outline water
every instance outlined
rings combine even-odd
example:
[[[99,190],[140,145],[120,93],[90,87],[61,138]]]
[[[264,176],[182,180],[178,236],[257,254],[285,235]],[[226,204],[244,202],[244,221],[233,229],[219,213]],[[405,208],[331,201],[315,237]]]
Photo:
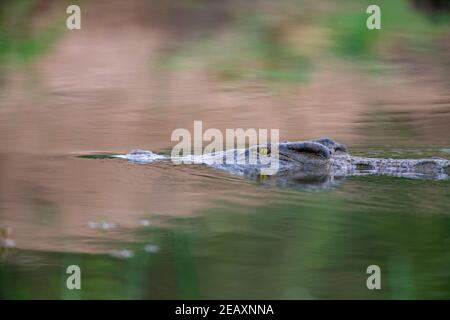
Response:
[[[450,298],[450,181],[419,180],[377,176],[351,177],[330,189],[316,190],[276,187],[202,166],[175,166],[166,162],[142,165],[118,159],[93,159],[76,157],[81,154],[100,153],[125,153],[135,148],[166,152],[173,146],[169,136],[177,128],[192,129],[194,120],[202,120],[205,128],[279,128],[281,140],[299,140],[328,136],[348,145],[351,153],[373,157],[415,158],[437,156],[449,159],[450,139],[449,131],[450,109],[447,83],[429,67],[411,77],[410,70],[395,70],[382,75],[364,75],[346,65],[324,60],[316,64],[311,82],[285,89],[250,79],[235,82],[219,81],[206,70],[194,68],[203,57],[188,62],[182,68],[166,70],[160,66],[161,56],[171,47],[173,35],[145,15],[147,2],[133,1],[143,6],[124,6],[122,1],[108,1],[107,5],[98,1],[84,5],[83,32],[65,32],[50,51],[31,64],[2,67],[0,96],[0,298],[21,299],[167,299],[231,299],[248,298],[291,299],[366,298],[371,299]],[[66,267],[74,264],[80,266],[82,273],[81,290],[66,290]],[[368,265],[377,265],[381,267],[382,290],[367,290]]]
[[[314,298],[449,298],[450,257],[447,248],[450,243],[450,190],[448,181],[417,180],[388,177],[350,177],[333,189],[322,191],[306,191],[271,187],[202,166],[175,166],[168,164],[139,165],[116,159],[84,159],[73,156],[28,155],[15,160],[14,164],[23,174],[10,173],[10,178],[20,180],[13,183],[2,175],[2,226],[9,226],[15,246],[1,250],[1,298],[150,298],[284,298],[291,299]],[[65,290],[66,267],[72,264],[80,265],[82,272],[82,291]],[[382,272],[382,291],[373,292],[366,289],[366,267],[373,264],[380,265]]]

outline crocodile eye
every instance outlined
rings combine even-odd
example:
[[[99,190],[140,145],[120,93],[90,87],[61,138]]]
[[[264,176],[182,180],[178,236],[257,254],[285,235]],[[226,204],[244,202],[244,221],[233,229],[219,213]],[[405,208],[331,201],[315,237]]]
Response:
[[[262,147],[258,147],[258,153],[264,155],[270,155],[271,151],[270,147],[266,146]]]
[[[450,175],[450,164],[444,167],[444,172],[448,175]]]

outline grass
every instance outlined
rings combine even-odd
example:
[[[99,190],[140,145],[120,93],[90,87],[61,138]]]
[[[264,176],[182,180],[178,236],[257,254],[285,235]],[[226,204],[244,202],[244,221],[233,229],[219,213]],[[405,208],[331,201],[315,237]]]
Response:
[[[399,1],[377,0],[375,1],[351,1],[339,7],[326,18],[328,26],[332,31],[333,49],[339,56],[366,60],[377,59],[392,45],[401,46],[414,51],[424,52],[432,50],[434,40],[449,31],[449,16],[445,14],[433,16],[428,16],[412,8],[409,1],[403,0]],[[369,16],[365,11],[370,4],[377,4],[381,10],[381,30],[370,30],[366,28],[366,20]]]
[[[164,64],[171,67],[184,67],[186,60],[201,57],[206,63],[207,69],[215,76],[224,81],[232,81],[246,79],[258,79],[269,82],[295,83],[308,81],[312,65],[312,60],[296,48],[287,43],[280,35],[280,25],[267,21],[257,14],[242,14],[231,28],[221,35],[210,35],[192,42],[179,50],[169,58],[165,57]]]
[[[58,38],[63,29],[61,26],[65,25],[63,20],[64,16],[60,18],[51,19],[45,26],[38,28],[33,27],[31,19],[35,16],[36,0],[23,0],[13,1],[3,1],[0,5],[0,64],[7,64],[13,62],[17,62],[22,64],[31,62],[37,57],[47,53]]]
[[[282,5],[292,4],[287,12],[282,10],[282,6],[273,8],[268,12],[262,12],[255,9],[254,12],[242,12],[236,16],[228,29],[189,41],[163,62],[170,66],[180,66],[193,65],[185,62],[193,60],[202,62],[212,74],[225,81],[234,81],[244,79],[257,79],[272,83],[303,83],[308,81],[315,66],[323,63],[324,57],[331,54],[343,60],[350,60],[355,66],[364,65],[366,72],[378,74],[383,72],[386,65],[384,60],[389,52],[410,52],[426,54],[434,51],[441,37],[449,32],[449,16],[445,14],[429,16],[412,8],[408,0],[388,0],[351,0],[343,2],[321,1],[319,6],[313,1],[296,2],[295,0],[285,0]],[[366,21],[369,16],[365,11],[370,4],[380,5],[381,11],[381,30],[369,30],[366,26]],[[309,50],[309,40],[315,35],[306,35],[304,30],[325,30],[323,34],[316,35],[323,38],[325,45]],[[293,44],[289,37],[293,35],[297,43]]]

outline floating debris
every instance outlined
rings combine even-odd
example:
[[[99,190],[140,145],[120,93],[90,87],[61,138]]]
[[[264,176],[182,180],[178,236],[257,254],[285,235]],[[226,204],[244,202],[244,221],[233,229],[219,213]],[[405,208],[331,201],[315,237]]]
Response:
[[[145,219],[141,220],[140,219],[139,224],[142,226],[150,226],[151,224],[152,223],[148,220]]]
[[[115,250],[111,251],[110,255],[116,258],[126,259],[131,258],[135,255],[134,254],[133,251],[126,249],[118,249],[120,250]]]
[[[100,222],[88,222],[88,224],[89,228],[94,229],[96,229],[109,230],[117,227],[117,225],[113,223],[104,221]]]
[[[5,248],[14,248],[16,245],[15,241],[12,239],[4,239],[1,246]]]
[[[160,248],[158,245],[152,244],[148,244],[144,246],[144,251],[150,253],[155,253],[159,252]]]

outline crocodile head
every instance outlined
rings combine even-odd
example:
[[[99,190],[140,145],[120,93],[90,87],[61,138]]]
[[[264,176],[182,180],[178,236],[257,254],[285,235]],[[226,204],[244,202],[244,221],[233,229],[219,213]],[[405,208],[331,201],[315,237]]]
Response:
[[[340,153],[346,153],[347,150],[345,146],[334,141],[328,138],[321,139],[308,141],[289,142],[279,143],[279,159],[285,161],[305,165],[309,164],[312,165],[323,165],[328,163],[333,154]]]
[[[327,138],[307,141],[285,142],[277,144],[280,166],[277,175],[268,180],[268,184],[275,184],[279,186],[301,186],[307,189],[326,188],[330,187],[342,180],[334,177],[331,172],[331,158],[336,154],[345,154],[347,150],[345,146],[335,142]],[[266,155],[271,154],[276,151],[273,145],[268,147],[259,147],[258,153]]]

